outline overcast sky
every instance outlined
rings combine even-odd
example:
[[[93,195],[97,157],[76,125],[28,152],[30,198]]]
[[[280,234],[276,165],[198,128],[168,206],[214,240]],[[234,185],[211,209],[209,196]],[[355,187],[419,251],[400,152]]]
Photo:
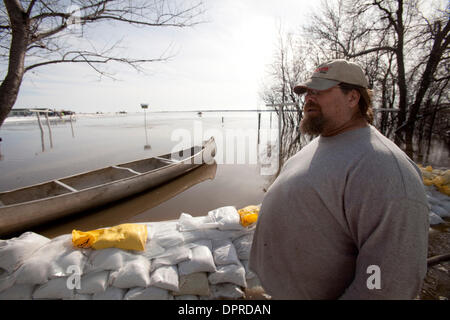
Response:
[[[34,73],[26,73],[15,108],[44,107],[60,109],[64,108],[80,112],[116,112],[123,109],[129,112],[140,111],[140,103],[148,103],[151,110],[237,109],[254,109],[263,105],[258,94],[269,64],[272,62],[280,26],[285,31],[296,31],[313,8],[313,1],[299,0],[205,0],[206,13],[202,19],[208,21],[191,28],[167,28],[139,29],[124,25],[120,28],[112,26],[103,26],[94,32],[94,41],[112,43],[118,39],[123,39],[121,46],[126,47],[125,54],[134,57],[157,58],[169,48],[169,52],[177,54],[171,59],[163,63],[146,64],[146,74],[140,74],[125,65],[112,64],[107,67],[109,71],[115,72],[116,81],[104,78],[99,82],[98,75],[86,65],[76,64],[61,64],[36,68]]]

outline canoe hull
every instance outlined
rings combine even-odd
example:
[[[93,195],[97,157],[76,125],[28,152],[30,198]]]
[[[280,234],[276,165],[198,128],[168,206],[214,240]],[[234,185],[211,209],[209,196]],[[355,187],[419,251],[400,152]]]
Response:
[[[97,186],[74,192],[62,194],[53,197],[0,207],[0,235],[9,234],[48,222],[56,219],[122,199],[160,185],[192,170],[205,163],[212,163],[215,152],[215,144],[213,139],[205,143],[203,149],[199,152],[191,157],[176,163],[171,163],[163,167],[144,173]]]

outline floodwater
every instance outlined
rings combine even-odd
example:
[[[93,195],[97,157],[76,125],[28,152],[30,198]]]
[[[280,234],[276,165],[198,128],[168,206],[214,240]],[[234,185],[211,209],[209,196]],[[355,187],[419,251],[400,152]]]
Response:
[[[240,208],[247,205],[261,203],[265,192],[277,173],[278,158],[269,167],[267,156],[261,161],[263,153],[259,148],[265,150],[272,131],[272,142],[277,137],[276,120],[270,121],[270,113],[264,113],[259,120],[260,143],[258,147],[258,116],[256,112],[242,113],[204,113],[200,116],[192,113],[144,113],[120,115],[76,115],[76,121],[50,122],[51,136],[46,121],[42,121],[43,136],[37,121],[6,123],[0,128],[0,136],[3,140],[0,144],[0,192],[126,162],[173,152],[214,136],[217,145],[216,164],[203,166],[163,186],[107,206],[71,216],[30,230],[51,237],[70,232],[74,229],[87,230],[104,227],[126,222],[145,222],[177,219],[182,212],[197,216],[205,215],[208,211],[223,206],[232,205]]]
[[[438,137],[434,134],[432,140],[422,139],[424,140],[420,141],[416,138],[414,140],[415,151],[412,158],[415,162],[421,164],[430,165],[434,167],[450,168],[450,147],[448,139]]]

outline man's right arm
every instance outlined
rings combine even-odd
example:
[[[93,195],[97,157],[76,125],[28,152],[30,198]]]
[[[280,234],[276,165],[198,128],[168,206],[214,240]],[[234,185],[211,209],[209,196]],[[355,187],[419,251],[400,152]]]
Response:
[[[414,299],[419,292],[428,267],[426,263],[428,240],[428,208],[423,203],[408,199],[397,199],[384,202],[366,204],[360,208],[360,212],[352,212],[359,217],[352,216],[353,231],[357,238],[359,251],[356,264],[355,279],[339,299]]]

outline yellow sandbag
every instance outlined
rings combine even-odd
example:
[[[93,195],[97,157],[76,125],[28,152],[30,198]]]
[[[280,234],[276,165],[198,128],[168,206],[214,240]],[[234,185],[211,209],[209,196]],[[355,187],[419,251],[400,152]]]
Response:
[[[437,186],[441,186],[450,184],[450,169],[448,170],[447,170],[440,175],[436,176],[433,180],[433,183]]]
[[[240,216],[240,222],[242,226],[246,227],[256,222],[257,220],[260,207],[255,205],[251,205],[238,210],[238,212]]]
[[[72,241],[74,246],[80,248],[91,248],[92,246],[96,241],[98,237],[101,233],[101,230],[96,230],[85,232],[77,230],[73,230],[72,233]]]
[[[450,196],[450,184],[445,185],[437,186],[437,189],[442,193],[448,195],[446,196]]]
[[[422,170],[422,175],[423,179],[427,179],[431,181],[432,180],[435,178],[435,174],[434,176],[431,172],[423,171]]]
[[[75,247],[84,248],[91,248],[96,250],[114,247],[126,250],[134,250],[141,251],[145,250],[145,246],[147,239],[147,226],[143,224],[122,224],[110,228],[93,230],[85,232],[77,230],[72,230],[72,242]]]

